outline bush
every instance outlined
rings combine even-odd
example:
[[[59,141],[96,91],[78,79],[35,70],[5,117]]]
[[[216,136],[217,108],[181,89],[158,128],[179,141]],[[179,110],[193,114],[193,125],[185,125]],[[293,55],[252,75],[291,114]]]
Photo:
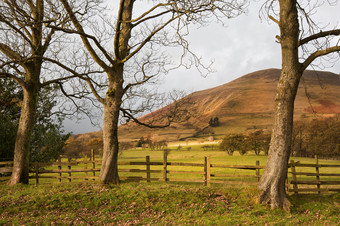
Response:
[[[134,148],[134,146],[133,142],[119,142],[119,149],[120,153],[122,151],[128,150]]]
[[[228,155],[232,156],[235,151],[240,151],[240,155],[242,153],[247,153],[245,152],[244,151],[245,136],[242,134],[227,134],[223,139],[220,145],[220,149],[225,151],[229,154]]]
[[[247,136],[246,143],[248,150],[250,150],[254,151],[255,155],[259,155],[262,150],[267,156],[269,150],[270,140],[271,135],[270,134],[266,134],[262,131],[264,130],[258,130],[252,133],[251,133]]]

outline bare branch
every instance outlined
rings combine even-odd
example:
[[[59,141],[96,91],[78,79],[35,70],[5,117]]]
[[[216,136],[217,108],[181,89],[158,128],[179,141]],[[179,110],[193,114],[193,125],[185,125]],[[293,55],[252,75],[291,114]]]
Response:
[[[85,32],[82,26],[79,22],[72,10],[67,0],[59,0],[61,1],[71,20],[77,30],[80,34],[80,36],[86,48],[89,52],[93,58],[97,63],[99,65],[106,71],[108,71],[109,70],[109,66],[103,61],[101,59],[93,48],[86,36],[84,36]]]
[[[160,7],[165,6],[173,5],[175,3],[161,3],[159,4],[158,4],[154,6],[135,19],[134,19],[127,21],[123,21],[121,22],[128,23],[133,23],[135,22],[140,23],[152,18],[156,18],[153,16],[149,16],[151,17],[143,18],[152,12],[156,9]],[[170,10],[165,11],[168,12],[170,12]]]
[[[268,15],[268,18],[272,20],[274,22],[279,25],[279,21],[277,19],[270,15]]]
[[[319,38],[330,36],[336,36],[340,35],[340,29],[336,29],[338,30],[321,31],[318,33],[305,38],[301,40],[300,39],[298,45],[300,46],[305,44],[313,40],[315,40]]]
[[[52,28],[48,35],[45,41],[45,43],[44,43],[42,48],[44,49],[42,51],[45,53],[49,46],[52,39],[53,35],[55,32],[54,28],[53,30]]]
[[[48,25],[49,27],[54,29],[57,30],[65,32],[63,33],[73,34],[77,34],[81,36],[81,37],[85,37],[91,39],[102,53],[103,53],[107,60],[109,60],[112,65],[114,63],[114,61],[107,51],[105,49],[100,43],[97,39],[97,38],[91,35],[85,33],[81,31],[76,31],[68,29],[55,26],[51,25]],[[100,63],[99,65],[101,66]]]
[[[56,83],[60,84],[61,81],[64,81],[73,78],[77,77],[87,82],[92,92],[97,99],[97,100],[103,104],[104,104],[105,99],[104,99],[101,97],[100,96],[94,87],[92,83],[90,78],[88,76],[91,74],[99,73],[103,73],[103,71],[93,71],[85,73],[79,73],[76,71],[56,60],[51,59],[44,57],[43,59],[47,61],[51,62],[55,64],[69,72],[74,75],[72,75],[61,78],[56,79],[48,81],[43,83],[42,86],[46,86],[52,83]]]
[[[62,81],[63,81],[74,78],[79,77],[78,75],[72,75],[68,76],[61,78],[50,80],[45,82],[41,84],[41,87],[48,86],[51,84],[55,83],[58,84]]]
[[[138,22],[133,24],[133,26],[138,26],[138,25],[147,21],[153,19],[157,18],[166,14],[169,13],[173,12],[173,10],[167,10],[162,12],[161,12],[157,14],[150,16],[138,21]]]
[[[24,80],[16,76],[15,76],[12,74],[5,72],[0,72],[0,78],[10,78],[16,81],[22,88],[26,88],[26,84],[25,84]]]
[[[86,77],[88,78],[81,78],[86,81],[90,88],[93,94],[100,103],[104,105],[105,103],[105,99],[100,96],[95,88],[92,83],[90,78]]]
[[[26,22],[30,21],[32,18],[31,16],[24,11],[21,7],[17,5],[16,1],[11,0],[10,2],[7,0],[5,0],[6,4],[10,7],[11,12],[13,15],[17,15],[17,13],[18,13],[22,14],[20,15],[26,18]],[[24,30],[24,31],[27,35],[29,39],[32,39],[32,34],[27,30],[25,25],[20,21],[18,16],[16,16],[12,19],[14,19],[20,28]]]
[[[157,75],[150,75],[148,76],[145,71],[145,66],[150,62],[144,62],[141,68],[141,71],[143,75],[143,79],[140,81],[138,81],[134,83],[129,83],[123,90],[124,95],[129,89],[135,86],[137,86],[142,85],[146,83],[156,76]]]
[[[161,26],[159,27],[149,34],[149,36],[144,39],[136,49],[125,58],[124,59],[119,62],[121,63],[125,63],[127,61],[136,54],[151,40],[153,36],[163,29],[169,24],[182,16],[184,14],[178,14],[177,16],[170,19]]]
[[[333,46],[335,47],[331,47],[321,50],[319,50],[311,54],[302,64],[302,66],[303,70],[307,68],[316,58],[329,54],[335,52],[340,52],[340,46]]]
[[[136,118],[131,114],[129,112],[127,109],[120,108],[120,109],[125,117],[127,117],[135,122],[140,125],[150,128],[165,128],[171,125],[171,120],[167,120],[169,121],[165,124],[163,125],[153,125],[148,123],[144,123],[139,120]]]
[[[4,16],[0,14],[0,22],[2,22],[6,24],[6,25],[12,29],[17,33],[21,35],[21,37],[23,37],[25,41],[26,41],[31,45],[32,45],[31,40],[30,41],[29,37],[26,36],[24,32],[23,32],[12,24],[10,21],[4,19],[6,18]]]
[[[15,52],[8,46],[2,43],[0,43],[0,51],[2,52],[8,57],[14,61],[18,62],[22,62],[23,60],[23,59],[19,54]]]

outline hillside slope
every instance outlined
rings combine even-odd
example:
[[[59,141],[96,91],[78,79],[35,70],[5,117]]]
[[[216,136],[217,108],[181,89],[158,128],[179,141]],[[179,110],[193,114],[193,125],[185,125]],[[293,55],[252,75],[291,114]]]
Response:
[[[161,129],[151,129],[143,127],[131,122],[127,124],[121,125],[119,129],[120,141],[129,141],[138,139],[143,136],[149,136],[157,139],[176,140],[182,138],[191,137],[201,131],[209,125],[209,118],[218,117],[220,122],[220,126],[207,129],[213,132],[217,136],[222,136],[227,133],[244,132],[249,132],[260,129],[269,131],[272,127],[274,102],[276,89],[280,74],[280,69],[268,69],[255,72],[245,75],[226,84],[213,88],[192,93],[181,100],[183,102],[191,102],[189,109],[194,116],[182,123],[176,123],[167,128]],[[306,71],[301,81],[295,103],[295,119],[332,116],[336,114],[340,114],[340,79],[339,75],[329,72],[313,71]],[[154,116],[167,111],[167,106],[143,117],[140,119],[144,121],[153,120]],[[101,137],[101,132],[90,133],[92,137]]]

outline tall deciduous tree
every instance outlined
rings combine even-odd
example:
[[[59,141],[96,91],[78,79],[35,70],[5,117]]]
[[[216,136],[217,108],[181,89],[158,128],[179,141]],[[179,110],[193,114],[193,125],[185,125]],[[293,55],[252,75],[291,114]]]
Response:
[[[331,37],[340,37],[340,29],[335,29],[327,31],[321,31],[318,29],[308,13],[307,7],[313,7],[313,3],[309,1],[305,6],[296,0],[279,0],[279,11],[275,8],[277,1],[270,1],[266,3],[265,8],[271,19],[279,25],[280,31],[280,36],[276,36],[281,46],[282,58],[282,70],[276,93],[274,115],[274,125],[266,168],[260,182],[259,187],[261,191],[259,195],[259,202],[270,204],[272,208],[280,208],[289,209],[289,203],[286,196],[285,189],[285,182],[287,174],[292,138],[292,133],[294,102],[300,80],[304,70],[317,58],[335,52],[340,52],[339,42],[331,42]],[[274,18],[276,12],[279,12],[278,19]],[[311,49],[312,45],[316,49]],[[307,25],[308,29],[304,29]]]
[[[12,175],[10,182],[12,185],[20,182],[24,183],[28,183],[29,142],[35,119],[35,111],[37,104],[38,95],[40,87],[39,80],[42,64],[42,58],[51,40],[52,32],[47,35],[45,42],[42,42],[43,38],[44,1],[37,1],[34,3],[31,1],[9,1],[6,0],[1,2],[1,14],[0,18],[2,34],[1,36],[0,49],[3,55],[1,76],[14,79],[23,88],[23,99],[21,107],[21,115],[16,139],[14,155],[14,163]],[[3,68],[8,65],[10,69],[6,70]],[[19,73],[19,76],[14,75]]]
[[[205,23],[213,16],[219,19],[238,15],[241,11],[241,4],[236,0],[225,1],[219,0],[184,0],[150,1],[120,0],[118,4],[118,14],[114,23],[109,23],[112,27],[113,38],[109,47],[107,43],[108,37],[98,32],[98,28],[92,27],[92,33],[89,34],[91,27],[86,27],[80,20],[81,16],[72,7],[77,5],[77,1],[61,0],[75,28],[73,31],[64,29],[65,32],[79,34],[87,50],[95,61],[105,72],[107,76],[107,89],[105,97],[101,97],[91,82],[87,80],[98,101],[104,105],[103,140],[103,160],[99,178],[102,183],[119,183],[117,163],[118,153],[118,123],[120,112],[126,117],[131,119],[140,124],[147,125],[134,117],[138,110],[123,107],[123,99],[136,94],[137,87],[149,82],[154,82],[157,76],[168,71],[168,58],[163,50],[164,47],[182,46],[183,52],[180,65],[189,66],[193,65],[201,66],[199,57],[194,56],[189,64],[184,64],[183,58],[191,53],[188,47],[188,43],[184,38],[188,31],[188,24],[193,23]],[[140,8],[150,8],[138,14],[134,13],[135,3],[139,3]],[[151,95],[144,99],[146,104],[152,102],[155,97]],[[169,121],[173,120],[173,116],[168,116]]]
[[[4,0],[0,2],[0,78],[11,79],[19,84],[23,92],[23,98],[20,105],[21,109],[21,113],[15,143],[13,172],[9,184],[12,185],[19,183],[28,183],[29,158],[30,140],[36,116],[36,111],[38,104],[39,94],[41,87],[50,85],[53,82],[57,82],[67,78],[64,74],[61,78],[47,79],[52,78],[51,71],[51,65],[47,65],[47,60],[46,56],[57,58],[61,49],[60,42],[56,41],[60,36],[56,37],[56,29],[45,26],[52,23],[56,26],[65,23],[68,18],[63,16],[59,9],[60,4],[56,1],[38,0]],[[42,79],[41,73],[44,72],[44,79]]]

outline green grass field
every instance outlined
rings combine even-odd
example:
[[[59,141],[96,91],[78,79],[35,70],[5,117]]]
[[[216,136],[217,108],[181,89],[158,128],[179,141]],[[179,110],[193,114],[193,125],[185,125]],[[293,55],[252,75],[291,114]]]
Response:
[[[236,188],[216,187],[209,188],[204,186],[155,183],[124,183],[118,186],[105,186],[87,182],[78,183],[47,184],[38,186],[30,185],[19,185],[12,187],[0,185],[1,194],[0,199],[0,225],[102,225],[106,224],[115,225],[294,225],[340,225],[340,194],[338,193],[320,196],[314,195],[289,196],[292,205],[289,213],[281,210],[272,210],[264,205],[256,204],[255,199],[257,190],[253,187],[244,188],[240,187]]]
[[[63,183],[58,183],[56,179],[41,179],[38,186],[34,186],[34,180],[30,180],[31,185],[19,185],[11,187],[4,184],[0,185],[0,225],[38,224],[43,225],[55,224],[62,225],[82,224],[89,225],[101,225],[105,224],[122,225],[239,225],[247,224],[254,225],[340,225],[340,193],[326,193],[322,195],[313,194],[297,195],[289,194],[289,199],[292,205],[290,213],[279,210],[272,210],[264,205],[256,204],[255,199],[257,191],[255,186],[228,186],[219,184],[206,187],[201,183],[188,183],[164,182],[140,183],[124,182],[118,186],[106,186],[100,185],[95,181],[74,180],[69,184],[67,179],[62,179]],[[265,165],[267,157],[263,155],[257,156],[250,153],[241,157],[236,151],[232,157],[221,151],[204,151],[200,145],[192,145],[189,152],[184,146],[178,151],[176,145],[171,148],[168,157],[168,162],[204,163],[204,156],[210,156],[211,164],[238,165],[254,165],[258,159],[261,165]],[[119,162],[145,161],[145,156],[149,154],[151,161],[162,161],[163,155],[162,151],[155,151],[137,149],[125,151],[120,154]],[[202,167],[182,167],[175,170],[202,171]],[[202,177],[202,175],[180,175],[175,174],[168,177],[189,178]],[[315,159],[305,158],[292,158],[303,163],[315,163]],[[318,160],[322,164],[340,164],[339,161],[325,160]],[[235,169],[224,169],[223,173],[234,174],[241,174]],[[335,169],[324,168],[319,170],[337,173],[339,168]],[[152,166],[151,169],[161,169],[162,166]],[[145,166],[133,166],[138,169],[145,169]],[[121,178],[131,173],[120,173]],[[72,175],[84,175],[84,173],[72,173]],[[120,168],[133,168],[130,166],[120,166]],[[161,174],[156,174],[151,177],[161,177]],[[73,168],[83,168],[82,164]],[[172,170],[170,165],[167,170]],[[222,173],[214,172],[212,167],[212,173]]]

